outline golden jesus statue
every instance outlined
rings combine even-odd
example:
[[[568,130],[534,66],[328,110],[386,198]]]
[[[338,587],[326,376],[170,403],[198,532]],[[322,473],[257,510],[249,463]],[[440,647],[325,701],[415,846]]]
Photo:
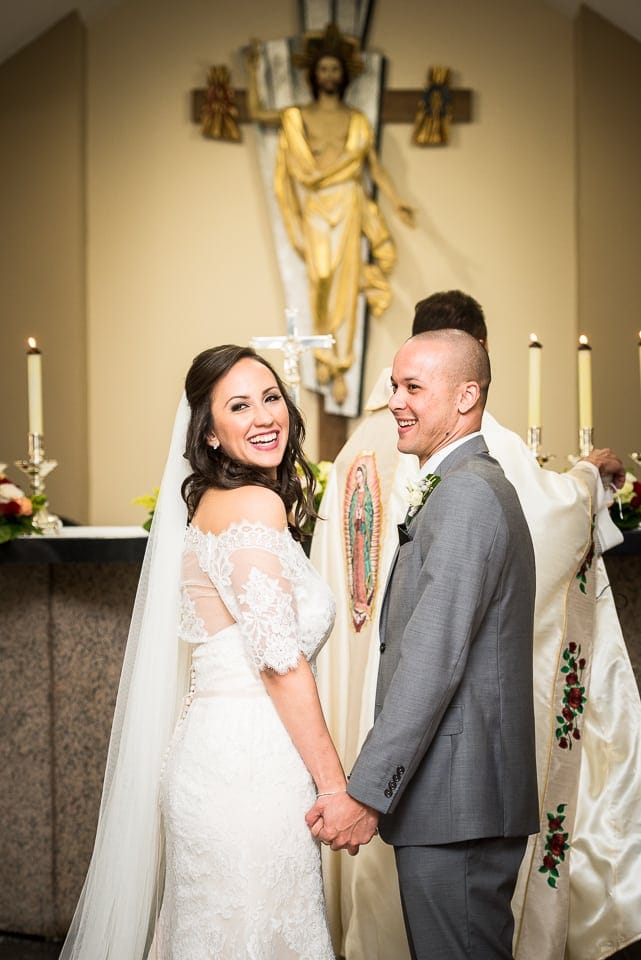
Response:
[[[387,275],[396,261],[396,248],[376,202],[367,194],[363,180],[365,171],[390,201],[402,221],[413,227],[413,210],[399,198],[376,153],[372,128],[363,113],[344,104],[343,98],[350,81],[364,69],[356,39],[340,35],[335,25],[329,25],[324,34],[306,34],[304,52],[291,58],[296,67],[307,68],[313,99],[309,104],[268,111],[261,104],[258,93],[257,71],[260,54],[258,42],[253,41],[248,54],[248,110],[251,118],[261,123],[281,127],[273,184],[289,240],[306,265],[314,333],[334,335],[334,348],[315,350],[317,380],[322,384],[331,384],[333,399],[341,405],[347,396],[344,375],[354,362],[354,341],[358,295],[362,291],[373,314],[379,317],[390,303],[391,291]],[[364,262],[361,240],[364,235],[369,241],[373,262]]]

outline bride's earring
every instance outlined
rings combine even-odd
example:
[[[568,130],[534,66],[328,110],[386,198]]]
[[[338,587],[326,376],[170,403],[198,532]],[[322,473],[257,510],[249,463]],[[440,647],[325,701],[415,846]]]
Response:
[[[215,452],[220,446],[220,442],[217,438],[213,437],[210,443],[210,445]]]

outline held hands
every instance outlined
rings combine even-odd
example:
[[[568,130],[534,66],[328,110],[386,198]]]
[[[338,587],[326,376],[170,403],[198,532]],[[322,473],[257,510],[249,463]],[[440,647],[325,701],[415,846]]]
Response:
[[[377,831],[379,812],[360,803],[342,790],[338,793],[318,797],[316,802],[306,815],[306,821],[313,835],[325,843],[330,845],[332,850],[346,849],[351,856],[357,855],[359,845],[368,843]]]

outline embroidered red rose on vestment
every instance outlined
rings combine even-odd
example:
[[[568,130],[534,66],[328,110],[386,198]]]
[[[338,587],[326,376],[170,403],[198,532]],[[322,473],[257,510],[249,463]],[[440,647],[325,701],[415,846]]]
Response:
[[[557,881],[560,877],[559,866],[565,859],[566,852],[569,848],[568,833],[563,831],[563,825],[565,818],[564,811],[567,804],[559,804],[553,813],[547,812],[548,824],[544,848],[546,852],[543,857],[538,872],[543,874],[548,873],[547,882],[550,887],[557,889]]]

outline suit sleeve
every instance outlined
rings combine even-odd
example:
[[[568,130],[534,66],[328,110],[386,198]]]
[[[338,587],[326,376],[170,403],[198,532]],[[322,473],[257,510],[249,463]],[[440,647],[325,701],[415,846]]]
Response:
[[[390,602],[415,604],[401,638],[386,637],[387,645],[400,642],[400,656],[379,714],[363,746],[350,777],[348,793],[384,813],[392,812],[430,745],[464,675],[471,645],[497,590],[506,553],[507,525],[499,502],[488,482],[477,476],[457,474],[446,478],[437,488],[420,513],[412,531],[414,540],[400,549],[390,588]],[[416,585],[407,582],[418,567],[420,571]],[[390,776],[395,777],[393,790],[389,790]],[[419,550],[417,560],[411,555]]]

